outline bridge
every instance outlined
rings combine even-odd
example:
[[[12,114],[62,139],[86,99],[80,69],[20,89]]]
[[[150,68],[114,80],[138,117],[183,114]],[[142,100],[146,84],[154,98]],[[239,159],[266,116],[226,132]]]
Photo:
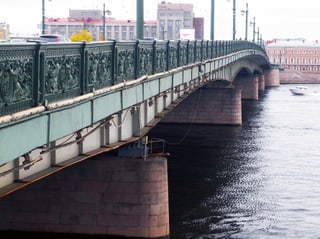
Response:
[[[112,41],[93,43],[82,42],[59,44],[45,44],[38,42],[17,45],[0,44],[0,231],[30,231],[108,235],[154,238],[167,237],[169,233],[167,166],[162,140],[148,138],[148,132],[159,122],[242,125],[241,101],[245,99],[259,100],[259,93],[266,87],[279,86],[279,69],[271,65],[264,49],[255,43],[244,41],[162,41],[139,40],[122,42]]]

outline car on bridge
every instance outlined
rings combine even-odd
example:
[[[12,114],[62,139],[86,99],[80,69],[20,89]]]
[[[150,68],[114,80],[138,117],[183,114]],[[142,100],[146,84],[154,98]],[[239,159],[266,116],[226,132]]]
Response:
[[[64,35],[54,34],[42,34],[44,35],[40,35],[39,38],[40,41],[49,42],[71,42],[69,38],[68,37]]]

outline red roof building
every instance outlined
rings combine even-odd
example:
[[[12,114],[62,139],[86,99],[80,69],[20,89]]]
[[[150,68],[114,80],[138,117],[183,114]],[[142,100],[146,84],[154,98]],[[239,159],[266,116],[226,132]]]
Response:
[[[268,55],[272,64],[278,64],[281,68],[296,71],[312,73],[320,73],[320,45],[318,41],[308,41],[302,38],[295,39],[275,39],[271,41],[267,41],[265,48]]]

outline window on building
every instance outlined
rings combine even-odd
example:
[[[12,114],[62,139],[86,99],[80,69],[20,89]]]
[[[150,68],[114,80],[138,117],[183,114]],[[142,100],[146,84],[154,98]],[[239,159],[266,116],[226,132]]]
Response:
[[[106,32],[107,36],[107,39],[112,39],[112,27],[111,26],[107,26]]]
[[[173,20],[168,20],[167,25],[168,25],[167,29],[168,33],[168,38],[173,40],[174,38],[173,22]]]
[[[175,27],[176,37],[177,35],[179,39],[180,35],[181,23],[181,20],[176,20],[175,23]]]
[[[184,13],[184,17],[190,17],[191,16],[191,12],[189,11],[185,11]]]
[[[61,25],[57,26],[58,28],[57,34],[66,35],[66,25]]]
[[[164,27],[165,25],[165,20],[164,19],[160,19],[159,23],[160,27]]]
[[[155,26],[151,26],[151,37],[156,37],[157,35],[157,27]]]
[[[184,22],[184,28],[188,28],[187,29],[192,27],[191,24],[191,20],[189,19],[185,19]]]
[[[129,26],[129,39],[131,39],[131,40],[135,38],[135,33],[134,35],[135,29],[135,27],[133,26]]]
[[[121,26],[121,39],[123,40],[127,40],[127,26]]]
[[[120,27],[118,26],[114,26],[114,39],[116,40],[120,40],[119,37],[119,31]]]

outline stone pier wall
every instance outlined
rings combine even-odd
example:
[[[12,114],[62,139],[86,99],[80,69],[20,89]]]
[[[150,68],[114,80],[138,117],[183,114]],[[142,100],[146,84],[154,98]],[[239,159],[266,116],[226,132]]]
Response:
[[[228,88],[216,88],[204,87],[199,89],[182,102],[172,111],[161,120],[162,123],[183,123],[206,124],[242,125],[241,91],[240,89]]]
[[[271,69],[266,71],[265,74],[265,86],[268,87],[275,87],[280,85],[280,76],[279,69],[277,68],[273,68]]]
[[[312,83],[319,84],[320,82],[320,73],[305,73],[298,71],[289,70],[285,70],[280,72],[280,83],[283,84],[314,84]]]
[[[169,238],[169,207],[168,196],[167,163],[165,158],[144,159],[122,158],[102,154],[72,166],[39,181],[38,182],[0,199],[0,231],[9,230],[31,232],[47,232],[81,234],[100,235],[110,235],[145,238]]]

